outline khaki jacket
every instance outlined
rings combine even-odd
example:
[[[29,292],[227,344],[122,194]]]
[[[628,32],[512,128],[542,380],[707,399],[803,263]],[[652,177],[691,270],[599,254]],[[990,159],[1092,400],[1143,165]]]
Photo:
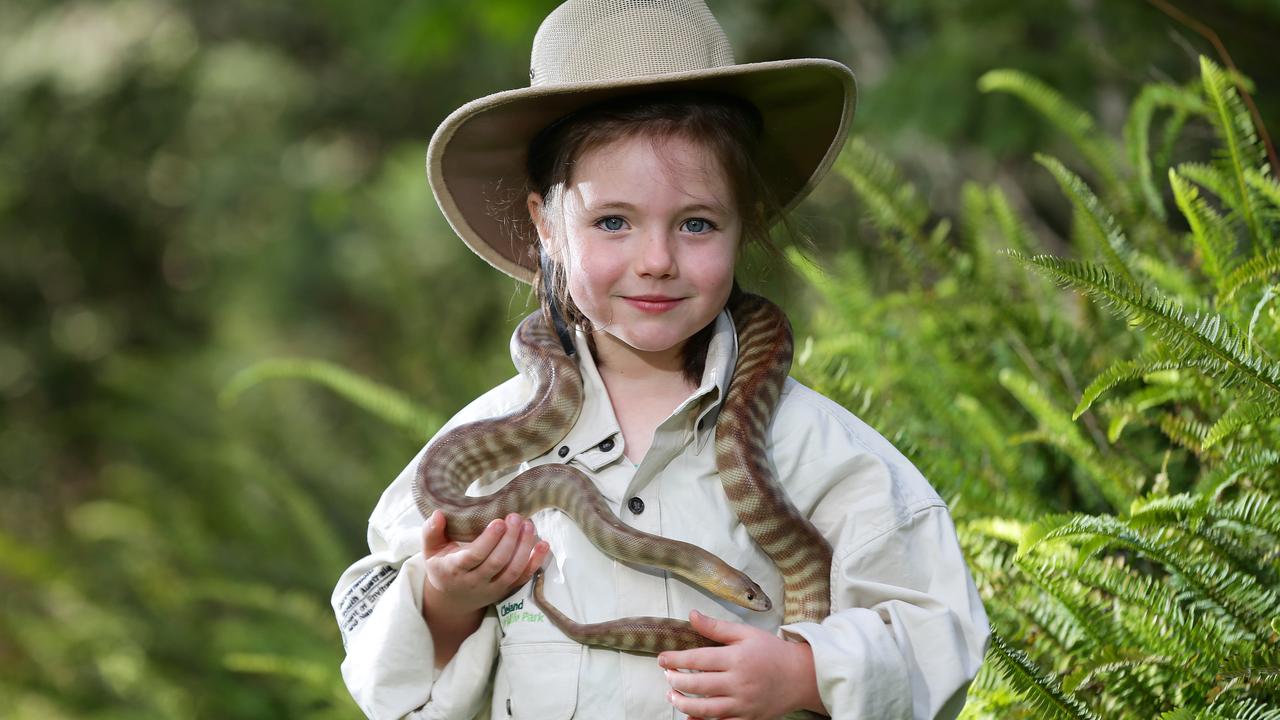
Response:
[[[636,614],[687,619],[691,608],[713,617],[744,622],[812,645],[820,695],[834,718],[955,718],[983,658],[989,631],[988,620],[962,556],[947,506],[916,468],[883,437],[843,407],[789,378],[770,431],[769,456],[788,495],[833,545],[832,615],[819,623],[781,624],[783,589],[777,569],[749,537],[728,505],[715,470],[713,424],[736,357],[736,335],[727,312],[717,318],[701,386],[658,427],[651,447],[638,467],[626,459],[617,420],[582,333],[576,338],[586,391],[581,418],[552,452],[472,484],[469,494],[488,494],[528,467],[553,462],[570,463],[589,475],[620,518],[639,529],[703,546],[752,577],[772,598],[775,609],[763,614],[728,605],[665,573],[618,563],[598,551],[572,522],[555,509],[533,515],[539,536],[550,543],[546,588],[547,600],[578,622],[598,622]],[[536,720],[578,718],[683,719],[665,699],[669,687],[654,658],[580,646],[564,637],[542,614],[525,586],[492,609],[443,670],[434,669],[433,644],[420,610],[425,567],[420,548],[422,519],[410,495],[417,457],[386,490],[371,515],[368,532],[369,554],[344,571],[331,598],[347,650],[341,672],[354,699],[370,718],[530,718]],[[517,375],[469,404],[442,429],[520,408],[533,392],[526,379]]]

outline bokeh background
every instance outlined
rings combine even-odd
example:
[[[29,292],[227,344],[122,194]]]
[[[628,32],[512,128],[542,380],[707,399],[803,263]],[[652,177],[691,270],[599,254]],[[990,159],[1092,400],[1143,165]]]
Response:
[[[527,292],[474,257],[450,231],[434,204],[422,171],[427,140],[442,117],[474,97],[526,84],[529,43],[552,1],[283,2],[126,0],[0,3],[0,718],[358,718],[337,672],[343,649],[327,601],[340,570],[363,553],[366,517],[380,494],[443,419],[513,372],[506,348],[512,328],[531,306]],[[979,92],[978,78],[997,67],[1033,74],[1096,117],[1099,132],[1119,138],[1133,97],[1146,82],[1196,82],[1201,53],[1222,62],[1213,45],[1149,1],[1115,0],[710,0],[742,62],[819,55],[853,67],[861,89],[853,135],[895,162],[936,218],[957,214],[965,181],[1000,187],[1047,251],[1068,255],[1072,206],[1031,154],[1053,152],[1070,164],[1080,157],[1059,131],[1014,96]],[[1280,73],[1274,60],[1280,8],[1273,0],[1178,0],[1179,9],[1219,33],[1274,133],[1280,115]],[[867,268],[889,267],[865,203],[844,175],[833,173],[797,213],[819,267],[851,257]],[[754,286],[789,309],[800,340],[822,334],[805,275],[759,262],[746,270]],[[414,407],[366,392],[367,408],[349,400],[361,390],[335,366],[401,393]],[[1054,491],[1044,500],[1052,510],[1089,509],[1080,499]],[[1185,143],[1209,142],[1211,129],[1187,125]],[[875,287],[900,287],[903,277],[886,268]],[[893,383],[884,383],[873,403],[893,403]],[[954,502],[962,481],[935,480]],[[917,365],[896,368],[899,379],[929,371]],[[903,429],[876,425],[889,438]]]

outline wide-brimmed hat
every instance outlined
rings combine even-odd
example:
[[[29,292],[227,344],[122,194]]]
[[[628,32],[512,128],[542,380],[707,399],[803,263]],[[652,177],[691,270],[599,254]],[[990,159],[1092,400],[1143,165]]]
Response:
[[[820,58],[737,64],[723,30],[702,0],[568,0],[542,22],[533,42],[529,87],[498,92],[467,103],[448,116],[432,136],[427,155],[427,173],[434,196],[450,225],[470,248],[497,269],[519,280],[531,283],[538,261],[521,229],[526,226],[527,158],[529,143],[540,130],[569,113],[620,96],[662,90],[726,93],[746,99],[759,109],[763,122],[757,163],[783,213],[795,206],[828,170],[843,143],[857,103],[853,73],[842,63]]]

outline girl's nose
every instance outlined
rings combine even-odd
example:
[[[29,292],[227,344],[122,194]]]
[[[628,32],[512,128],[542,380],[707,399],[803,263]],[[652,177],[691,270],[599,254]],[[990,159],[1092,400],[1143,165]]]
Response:
[[[659,228],[647,233],[642,247],[637,270],[643,275],[665,277],[673,275],[675,270],[675,261],[672,244],[674,240],[666,229]]]

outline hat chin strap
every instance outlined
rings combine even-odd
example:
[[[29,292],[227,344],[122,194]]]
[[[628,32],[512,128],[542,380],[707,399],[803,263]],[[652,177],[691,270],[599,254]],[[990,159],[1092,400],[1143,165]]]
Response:
[[[539,259],[541,271],[541,292],[544,301],[549,309],[555,331],[566,354],[571,357],[575,355],[576,350],[558,299],[553,291],[550,279],[554,269],[546,250],[539,248]]]

